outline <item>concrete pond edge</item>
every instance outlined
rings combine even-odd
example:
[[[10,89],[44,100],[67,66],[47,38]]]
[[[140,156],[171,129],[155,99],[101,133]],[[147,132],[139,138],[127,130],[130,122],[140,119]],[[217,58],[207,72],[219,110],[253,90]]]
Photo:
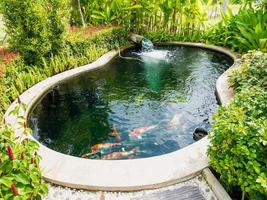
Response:
[[[33,136],[29,135],[28,137],[40,144],[39,154],[42,158],[40,165],[45,179],[50,182],[56,184],[73,188],[92,190],[121,191],[130,191],[159,188],[182,182],[202,173],[208,166],[208,157],[206,153],[209,142],[208,138],[206,137],[182,149],[164,155],[141,159],[123,160],[118,160],[114,161],[108,160],[93,160],[80,158],[60,153],[48,148],[37,141]],[[66,71],[46,79],[38,83],[20,95],[20,101],[28,105],[26,110],[20,110],[18,116],[9,115],[9,114],[18,104],[18,100],[14,101],[5,113],[4,118],[6,123],[15,130],[17,135],[21,135],[23,130],[17,119],[19,115],[24,117],[27,124],[27,118],[29,113],[36,103],[49,91],[56,85],[63,81],[79,75],[83,73],[99,69],[103,67],[119,54],[119,50],[111,50],[92,63],[73,69]],[[169,43],[160,43],[160,45],[166,45],[189,46],[215,51],[229,56],[234,60],[234,64],[218,78],[216,85],[216,91],[219,102],[223,105],[227,105],[231,100],[233,96],[233,91],[229,86],[227,82],[228,76],[231,70],[237,66],[236,56],[225,48],[197,43],[167,42]],[[133,46],[129,46],[121,49],[124,50]]]

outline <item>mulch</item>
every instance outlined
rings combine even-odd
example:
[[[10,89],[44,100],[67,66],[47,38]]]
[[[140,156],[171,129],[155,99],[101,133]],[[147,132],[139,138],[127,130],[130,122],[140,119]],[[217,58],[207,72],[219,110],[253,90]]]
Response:
[[[20,55],[16,52],[8,50],[4,48],[0,48],[0,77],[2,77],[4,73],[4,68],[5,64],[9,63],[10,62],[19,56]]]

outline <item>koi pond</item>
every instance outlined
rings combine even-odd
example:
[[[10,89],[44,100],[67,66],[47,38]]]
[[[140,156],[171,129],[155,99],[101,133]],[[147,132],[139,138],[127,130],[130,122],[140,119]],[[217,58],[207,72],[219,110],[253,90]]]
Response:
[[[29,124],[33,131],[33,136],[44,145],[58,152],[88,159],[106,159],[104,160],[143,158],[160,155],[172,152],[194,143],[193,134],[196,127],[209,130],[212,122],[211,117],[215,112],[217,105],[215,93],[216,79],[234,62],[229,56],[209,50],[194,47],[176,46],[156,46],[153,50],[147,51],[133,48],[124,51],[105,66],[64,81],[57,85],[42,97],[29,115]]]

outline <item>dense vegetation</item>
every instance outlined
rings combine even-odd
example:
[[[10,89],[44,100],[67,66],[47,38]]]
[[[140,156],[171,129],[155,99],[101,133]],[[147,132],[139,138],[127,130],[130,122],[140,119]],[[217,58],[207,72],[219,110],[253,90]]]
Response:
[[[250,1],[245,1],[236,15],[229,11],[223,14],[222,20],[213,26],[212,18],[217,18],[219,14],[221,1],[201,0],[107,0],[42,0],[38,1],[26,0],[1,0],[0,5],[0,11],[4,17],[9,46],[8,50],[0,49],[0,77],[2,73],[1,65],[5,70],[0,80],[0,121],[8,107],[21,93],[33,85],[48,77],[61,72],[93,61],[111,49],[128,44],[127,35],[130,30],[144,35],[154,41],[188,41],[209,43],[228,47],[241,53],[254,49],[267,52],[267,0],[262,0],[255,4]],[[221,107],[215,117],[213,128],[210,134],[211,144],[209,151],[211,158],[211,164],[217,172],[221,174],[222,180],[231,186],[240,186],[244,192],[248,193],[251,199],[264,199],[267,192],[266,167],[267,123],[266,108],[267,58],[266,53],[252,52],[243,57],[244,62],[241,69],[234,72],[229,81],[236,92],[235,100],[226,108]],[[32,141],[15,138],[13,130],[0,123],[0,198],[7,199],[39,199],[48,191],[42,180],[39,165],[40,158],[36,153],[38,149],[38,145]],[[30,130],[23,126],[25,133],[29,134]],[[91,28],[95,28],[97,33],[90,33]],[[6,55],[1,59],[1,50]],[[241,0],[232,0],[236,3],[241,3]],[[16,108],[13,114],[17,112]]]
[[[211,145],[209,148],[210,162],[213,168],[220,173],[221,179],[230,186],[240,186],[244,194],[248,193],[250,199],[266,199],[267,195],[267,107],[266,101],[267,97],[267,53],[255,52],[251,52],[243,56],[244,61],[240,69],[235,70],[230,77],[231,86],[235,89],[236,94],[232,103],[227,107],[221,107],[214,117],[214,122],[210,133]]]
[[[26,0],[22,1],[8,0],[2,0],[1,5],[2,13],[5,21],[6,31],[9,37],[8,41],[11,47],[20,53],[25,62],[29,64],[39,63],[42,57],[48,57],[54,54],[61,52],[64,45],[65,26],[68,19],[67,4],[67,0],[39,1]]]
[[[2,124],[0,126],[0,184],[1,188],[0,193],[0,199],[28,200],[30,199],[34,200],[39,199],[49,191],[41,175],[41,171],[39,165],[40,157],[37,153],[38,149],[38,144],[31,140],[23,138],[26,135],[30,134],[31,130],[22,124],[21,130],[24,132],[19,137],[14,135],[14,131],[10,128]],[[10,113],[11,115],[18,114],[19,109],[25,109],[25,105],[21,104]],[[17,118],[18,121],[23,118]]]
[[[257,4],[253,4],[253,1],[244,1],[237,15],[233,14],[230,9],[224,13],[221,22],[215,25],[211,25],[212,18],[216,18],[220,13],[220,1],[198,0],[138,0],[134,1],[126,0],[97,0],[88,2],[84,0],[80,0],[81,8],[79,9],[77,1],[73,0],[72,5],[75,9],[72,10],[72,24],[81,24],[81,13],[86,23],[97,25],[100,24],[113,24],[121,26],[128,30],[134,31],[143,34],[155,41],[189,41],[209,43],[230,47],[234,50],[241,52],[246,52],[252,49],[267,50],[267,21],[266,8],[267,3],[265,0],[257,1]]]
[[[0,111],[0,117],[1,119],[5,111],[11,103],[13,101],[24,91],[44,79],[56,74],[91,62],[95,60],[105,53],[112,49],[127,44],[126,35],[127,35],[123,29],[117,28],[110,28],[106,30],[96,34],[92,36],[87,36],[82,34],[82,32],[76,31],[74,35],[70,33],[66,42],[66,47],[65,51],[61,52],[57,55],[46,58],[42,57],[42,61],[43,63],[38,66],[29,65],[25,64],[24,60],[19,57],[5,65],[5,76],[0,79],[0,93],[2,94],[0,97],[1,106]],[[76,37],[76,36],[80,34],[80,37]]]
[[[218,45],[231,47],[234,50],[241,52],[245,52],[252,49],[256,49],[264,51],[267,51],[267,14],[265,9],[261,9],[257,7],[255,8],[250,5],[247,7],[243,7],[239,10],[238,14],[234,15],[230,10],[228,14],[223,15],[222,21],[216,25],[206,32],[206,40],[210,43],[216,44]]]
[[[202,29],[207,18],[206,10],[213,6],[211,1],[193,0],[195,1],[187,0],[134,0],[136,1],[128,0],[94,0],[92,1],[80,0],[82,12],[86,23],[95,25],[100,24],[108,24],[113,23],[131,30],[139,32],[160,30],[168,30],[169,32],[183,34],[185,35],[190,33],[193,34],[193,31]],[[77,8],[72,10],[72,23],[77,24],[81,24],[82,22],[79,10],[78,1],[73,0],[72,5]]]

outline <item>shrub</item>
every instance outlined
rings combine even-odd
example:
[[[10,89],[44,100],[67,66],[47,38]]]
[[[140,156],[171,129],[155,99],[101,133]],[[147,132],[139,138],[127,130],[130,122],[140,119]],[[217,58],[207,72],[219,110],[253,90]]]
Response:
[[[129,43],[128,38],[128,33],[125,29],[116,27],[111,27],[101,31],[98,33],[91,35],[84,34],[82,29],[78,32],[76,31],[74,35],[70,33],[67,38],[67,44],[70,49],[71,52],[78,55],[80,54],[84,55],[87,50],[85,49],[95,46],[99,48],[113,49],[113,48],[128,44]]]
[[[210,157],[210,165],[219,173],[222,180],[231,186],[241,186],[242,191],[250,194],[251,199],[260,198],[267,194],[267,172],[266,168],[267,164],[267,153],[266,149],[267,141],[267,108],[264,102],[267,98],[267,92],[256,88],[252,88],[242,92],[236,97],[234,102],[228,108],[221,107],[214,117],[214,121],[212,129],[210,133],[211,145],[208,150]]]
[[[41,61],[41,57],[47,57],[60,51],[61,48],[64,43],[64,23],[67,19],[66,10],[66,4],[67,0],[34,1],[30,0],[26,0],[22,1],[18,0],[1,0],[1,7],[0,11],[2,12],[4,19],[6,28],[6,32],[8,35],[8,41],[12,48],[19,52],[25,61],[29,64],[35,64]]]
[[[240,52],[246,52],[250,50],[256,50],[267,51],[267,25],[266,27],[267,19],[267,15],[265,9],[261,8],[259,9],[255,9],[250,6],[249,8],[243,6],[239,11],[237,15],[233,15],[230,11],[228,15],[224,15],[222,21],[216,25],[206,32],[206,40],[210,43],[229,47]]]
[[[236,91],[240,91],[242,89],[247,88],[253,86],[258,86],[262,88],[267,88],[267,53],[265,53],[252,51],[247,54],[243,56],[244,63],[242,64],[242,68],[233,71],[233,73],[230,78],[230,84]]]
[[[39,166],[40,158],[37,154],[38,148],[38,144],[31,140],[27,139],[23,139],[23,137],[16,137],[13,130],[4,125],[0,125],[0,189],[0,199],[6,199],[23,200],[34,199],[32,200],[41,199],[49,191],[41,175],[41,171]],[[30,134],[31,131],[27,127],[22,127],[24,130],[23,134]],[[12,112],[17,113],[18,109],[20,109],[21,105]]]
[[[46,6],[47,12],[48,25],[49,29],[50,35],[49,39],[51,43],[51,51],[53,55],[57,54],[62,51],[65,47],[66,33],[66,27],[69,21],[69,11],[68,6],[69,0],[50,0],[48,5]]]
[[[228,186],[240,186],[244,194],[248,192],[250,199],[266,199],[267,189],[267,116],[267,106],[266,102],[267,96],[266,82],[264,83],[264,78],[266,80],[266,53],[256,52],[251,52],[243,57],[244,61],[240,69],[236,70],[231,76],[231,83],[236,92],[233,102],[227,107],[220,107],[214,118],[212,129],[209,135],[211,143],[208,149],[208,153],[210,156],[210,164],[220,175],[221,180]]]

